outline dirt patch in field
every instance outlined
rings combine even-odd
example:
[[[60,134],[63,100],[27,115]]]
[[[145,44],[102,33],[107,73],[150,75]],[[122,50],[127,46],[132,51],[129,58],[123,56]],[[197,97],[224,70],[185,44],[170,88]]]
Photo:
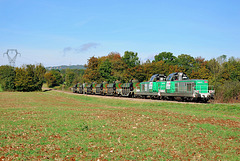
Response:
[[[36,97],[26,98],[21,105],[22,109],[18,111],[7,110],[8,116],[2,115],[3,122],[6,121],[5,125],[1,125],[0,135],[4,145],[0,146],[0,159],[11,160],[18,160],[22,158],[26,160],[44,160],[48,159],[65,160],[160,160],[190,160],[232,160],[231,156],[238,156],[240,153],[238,132],[240,128],[240,121],[226,120],[219,118],[193,116],[169,111],[172,109],[156,108],[120,107],[116,105],[107,104],[98,104],[66,96],[62,96],[58,93],[48,92],[46,93],[34,93]],[[19,124],[12,125],[7,122],[20,120]],[[34,124],[25,122],[26,118],[34,122]],[[44,107],[39,111],[35,111],[36,107]],[[226,132],[228,135],[221,136],[221,131]],[[216,131],[211,129],[212,125],[216,125]],[[17,102],[12,104],[7,102],[11,106],[17,105]],[[53,106],[53,112],[47,108]],[[228,155],[229,158],[225,159],[223,155]],[[137,101],[135,99],[123,98],[125,99]],[[151,102],[156,100],[141,100]],[[209,128],[204,128],[205,123]],[[28,104],[31,108],[25,108]],[[34,119],[38,118],[38,124]],[[52,113],[56,112],[60,112],[55,115]],[[111,99],[115,97],[106,97]],[[22,155],[27,154],[27,156]]]
[[[240,129],[240,121],[236,121],[227,119],[227,120],[222,119],[218,119],[211,117],[205,118],[201,118],[189,115],[187,115],[171,112],[166,111],[162,110],[153,111],[149,110],[146,110],[151,113],[156,113],[160,115],[163,115],[171,117],[175,119],[181,120],[185,120],[185,123],[194,123],[207,124],[218,125],[222,126],[238,128]]]
[[[185,120],[186,120],[186,123],[193,123],[208,124],[217,125],[236,128],[240,128],[240,121],[227,120],[221,119],[211,118],[198,118],[194,116],[188,115],[182,115],[178,113],[173,113],[165,111],[158,110],[158,111],[145,110],[141,109],[141,111],[146,111],[152,113],[158,113],[162,115],[170,116],[176,119]],[[161,101],[162,102],[169,102],[169,101],[156,100],[144,99],[127,98],[121,97],[122,98],[110,96],[91,95],[86,95],[86,96],[93,97],[101,98],[116,99],[130,100],[134,101],[151,102]],[[197,103],[189,102],[183,102],[173,101],[175,103],[182,103],[195,104]],[[128,108],[124,107],[114,107],[117,109],[121,109],[128,110]],[[70,94],[77,94],[75,93],[64,91],[59,91],[57,92],[62,92]],[[108,108],[113,109],[111,108],[115,108],[111,106],[102,106],[100,107]],[[132,111],[136,111],[137,110],[133,108],[129,109]],[[92,106],[89,104],[85,106]],[[93,105],[96,107],[97,107],[97,105]],[[171,102],[172,104],[172,100]]]

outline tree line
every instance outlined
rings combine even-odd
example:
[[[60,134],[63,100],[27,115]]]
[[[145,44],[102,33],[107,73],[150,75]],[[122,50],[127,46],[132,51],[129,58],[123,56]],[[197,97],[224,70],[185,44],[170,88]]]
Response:
[[[41,91],[44,80],[44,75],[46,71],[45,66],[44,68],[41,64],[39,65],[28,65],[21,67],[17,67],[15,68],[11,66],[6,65],[2,66],[0,66],[0,81],[1,89],[7,91]]]
[[[116,52],[112,52],[106,56],[98,57],[90,57],[86,65],[85,64],[86,70],[80,69],[47,70],[41,65],[26,65],[22,67],[14,68],[10,66],[0,66],[0,90],[17,91],[40,91],[42,87],[43,83],[45,83],[50,87],[61,86],[67,88],[71,87],[73,84],[87,82],[95,82],[99,83],[103,81],[112,82],[118,80],[122,82],[127,82],[132,79],[136,79],[141,82],[148,81],[153,74],[163,74],[168,75],[174,72],[183,72],[187,74],[190,79],[205,79],[209,80],[209,84],[214,87],[216,94],[216,99],[223,102],[237,100],[240,92],[240,59],[232,57],[228,58],[224,55],[208,60],[201,57],[197,57],[195,58],[187,54],[183,54],[176,56],[170,52],[162,52],[154,56],[154,60],[148,60],[145,62],[141,62],[137,52],[125,51],[123,56]]]
[[[83,78],[83,75],[85,70],[83,69],[61,69],[63,70],[55,69],[51,69],[53,70],[48,70],[44,75],[47,86],[50,87],[60,86],[66,88],[70,87],[74,84],[78,83],[79,81],[80,83]]]
[[[153,74],[163,74],[168,75],[174,72],[183,72],[187,74],[190,79],[205,79],[209,80],[209,84],[216,90],[216,99],[225,102],[238,99],[240,91],[240,59],[238,58],[231,57],[227,59],[226,54],[210,60],[206,60],[200,56],[195,58],[187,54],[183,54],[176,56],[170,52],[162,52],[154,56],[154,60],[148,60],[145,62],[140,62],[137,52],[126,51],[122,57],[119,53],[113,52],[106,56],[98,57],[90,57],[86,65],[87,68],[80,82],[98,82],[105,81],[112,82],[118,80],[123,82],[127,82],[132,79],[137,79],[141,82],[144,81],[148,81]]]
[[[21,67],[17,67],[15,68],[11,66],[6,65],[0,66],[0,91],[41,91],[42,89],[43,83],[46,83],[48,87],[63,86],[67,88],[80,81],[82,78],[84,71],[83,69],[66,69],[60,70],[56,69],[50,70],[46,70],[46,68],[40,64],[41,65],[25,65]]]

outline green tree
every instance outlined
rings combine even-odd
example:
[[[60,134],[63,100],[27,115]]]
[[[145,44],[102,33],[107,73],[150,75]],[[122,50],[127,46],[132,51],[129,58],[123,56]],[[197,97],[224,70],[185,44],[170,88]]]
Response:
[[[182,54],[178,56],[177,60],[178,66],[184,68],[186,74],[189,75],[190,75],[195,64],[195,59],[191,56],[186,54]]]
[[[57,69],[57,70],[54,69],[50,71],[50,74],[51,72],[54,77],[55,77],[56,81],[54,85],[54,86],[58,86],[63,83],[63,77],[60,71],[60,70]]]
[[[28,91],[28,74],[27,76],[26,68],[24,67],[20,67],[22,68],[17,67],[15,70],[16,74],[15,81],[15,86],[17,91]]]
[[[42,88],[44,80],[44,75],[46,72],[46,71],[45,67],[41,64],[40,64],[36,66],[35,71],[35,76],[34,80],[35,84],[35,90],[40,91],[42,90]]]
[[[23,66],[20,68],[17,67],[15,70],[16,74],[15,81],[15,86],[17,91],[39,91],[42,89],[43,81],[43,77],[46,70],[41,64],[36,66],[34,65],[29,65]]]
[[[225,63],[224,68],[226,68],[227,73],[229,73],[229,79],[235,81],[240,81],[240,59],[237,59],[233,57],[231,57],[227,60],[229,61]]]
[[[44,77],[47,83],[47,86],[51,88],[52,87],[54,87],[56,83],[56,79],[53,75],[52,73],[48,72],[46,73],[45,73]]]
[[[2,66],[0,66],[0,80],[1,88],[4,90],[12,91],[16,88],[15,87],[14,81],[16,73],[15,72],[13,67],[6,65]]]
[[[163,62],[168,64],[175,65],[176,63],[176,57],[172,54],[174,53],[168,52],[163,52],[159,53],[159,54],[154,56],[154,61],[153,62],[163,61]]]
[[[222,84],[227,80],[228,80],[230,76],[229,73],[231,71],[228,71],[228,66],[229,68],[228,62],[226,60],[226,55],[222,55],[222,56],[217,57],[217,59],[214,58],[209,61],[208,60],[207,66],[211,73],[210,82],[216,87]]]
[[[225,63],[227,60],[227,56],[226,55],[222,55],[218,57],[217,56],[217,60],[220,65],[224,65],[222,64]]]
[[[83,69],[71,69],[74,73],[75,74],[74,77],[73,84],[79,83],[83,83],[83,76],[85,72],[85,70]]]
[[[25,73],[26,71],[27,81],[27,85],[28,91],[35,91],[35,85],[37,82],[38,81],[36,76],[35,75],[35,65],[27,65],[26,68]]]
[[[66,86],[69,87],[71,86],[73,82],[75,77],[75,73],[70,69],[67,69],[66,72],[65,78]]]
[[[102,79],[103,77],[103,80],[110,82],[112,82],[116,79],[111,75],[112,73],[112,65],[110,61],[108,60],[110,59],[106,59],[105,61],[101,63],[99,67],[99,72]]]
[[[131,68],[136,66],[140,64],[140,59],[139,61],[138,53],[136,53],[129,51],[125,51],[124,56],[123,55],[122,59],[126,64],[128,68]]]

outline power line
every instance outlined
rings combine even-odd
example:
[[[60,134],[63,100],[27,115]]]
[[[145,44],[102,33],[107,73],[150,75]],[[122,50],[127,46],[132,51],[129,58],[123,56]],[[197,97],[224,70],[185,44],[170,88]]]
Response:
[[[21,54],[16,51],[18,50],[14,49],[8,49],[6,53],[3,54],[3,56],[6,54],[8,58],[10,66],[13,66],[14,68],[16,60],[18,53],[21,57]],[[10,53],[12,53],[10,54],[15,53],[15,55],[12,59],[9,54]]]

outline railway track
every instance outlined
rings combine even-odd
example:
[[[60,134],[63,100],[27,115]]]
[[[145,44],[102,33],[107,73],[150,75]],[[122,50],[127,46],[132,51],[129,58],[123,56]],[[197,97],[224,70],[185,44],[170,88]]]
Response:
[[[100,98],[115,99],[128,100],[133,101],[150,102],[158,102],[169,103],[173,103],[190,104],[201,104],[198,102],[185,102],[179,101],[173,100],[175,101],[169,100],[161,100],[146,98],[147,99],[137,98],[119,97],[109,96],[96,95],[82,94],[74,93],[71,91],[55,90],[56,89],[47,88],[43,88],[43,91],[53,91],[65,93],[70,94],[77,95],[81,96],[79,95],[84,95],[84,96]],[[203,104],[216,104],[212,102],[208,102],[206,103],[200,103]]]

